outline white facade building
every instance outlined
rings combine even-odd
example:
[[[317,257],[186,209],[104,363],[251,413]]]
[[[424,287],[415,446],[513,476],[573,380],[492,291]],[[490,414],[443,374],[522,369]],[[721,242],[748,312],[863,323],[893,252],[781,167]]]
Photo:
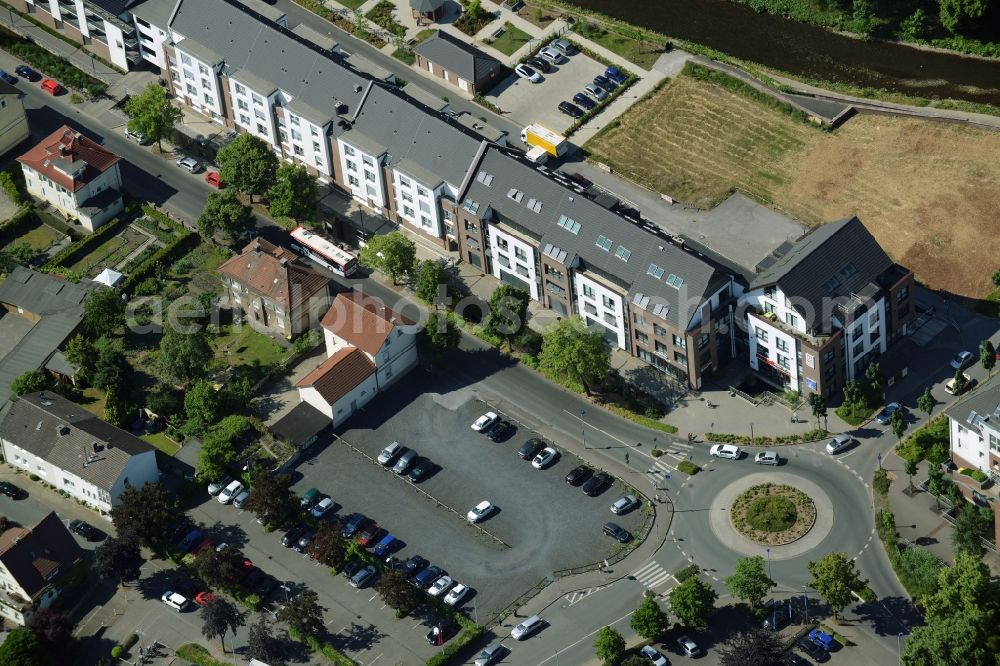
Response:
[[[574,291],[577,296],[576,308],[590,328],[602,331],[608,341],[621,349],[628,350],[628,337],[626,329],[626,321],[624,297],[621,293],[594,279],[584,272],[574,271],[573,275]]]
[[[529,292],[532,300],[538,301],[540,297],[538,272],[534,246],[512,234],[508,233],[494,225],[490,225],[488,231],[493,275],[500,280]]]

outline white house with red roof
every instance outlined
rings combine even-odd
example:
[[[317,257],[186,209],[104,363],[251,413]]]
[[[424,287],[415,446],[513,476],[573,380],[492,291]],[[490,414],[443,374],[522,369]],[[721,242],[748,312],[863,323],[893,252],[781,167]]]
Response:
[[[120,157],[65,124],[17,159],[23,171],[28,192],[33,196],[50,204],[69,219],[78,219],[81,225],[92,232],[123,210],[122,184],[119,166]]]

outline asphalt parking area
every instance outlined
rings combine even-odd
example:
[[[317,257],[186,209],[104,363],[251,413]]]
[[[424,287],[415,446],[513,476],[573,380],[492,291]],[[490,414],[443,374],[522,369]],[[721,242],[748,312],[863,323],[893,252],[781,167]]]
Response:
[[[298,466],[304,477],[294,487],[300,493],[315,485],[342,506],[340,516],[360,510],[407,544],[397,555],[404,558],[418,553],[446,570],[455,579],[476,589],[475,608],[481,617],[500,609],[555,571],[596,562],[611,556],[620,546],[600,531],[604,523],[612,520],[634,533],[642,525],[645,513],[641,508],[623,516],[614,516],[608,507],[624,490],[618,482],[595,499],[585,496],[579,487],[568,486],[563,477],[581,461],[571,455],[562,455],[546,470],[537,470],[515,454],[520,445],[533,434],[521,428],[504,442],[495,443],[470,429],[470,424],[488,408],[465,391],[437,393],[424,373],[414,373],[351,419],[340,434],[344,441],[335,442]],[[396,440],[437,464],[436,472],[416,486],[373,461],[382,448]],[[469,524],[464,514],[485,498],[499,509],[480,525],[489,535]]]
[[[513,74],[499,83],[486,95],[487,99],[509,114],[511,118],[523,125],[537,123],[556,132],[564,132],[575,120],[557,109],[560,101],[572,101],[573,95],[582,91],[585,85],[592,82],[594,77],[604,72],[605,66],[582,53],[576,53],[558,65],[553,65],[549,73],[540,72],[543,80],[534,84]]]

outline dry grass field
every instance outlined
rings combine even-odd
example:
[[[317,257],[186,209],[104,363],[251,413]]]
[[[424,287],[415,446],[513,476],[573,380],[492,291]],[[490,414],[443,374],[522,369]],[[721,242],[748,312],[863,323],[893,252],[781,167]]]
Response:
[[[594,158],[650,188],[704,208],[715,205],[736,189],[811,226],[856,213],[895,260],[913,269],[922,283],[965,296],[982,297],[992,289],[990,278],[1000,263],[1000,133],[931,121],[868,115],[857,116],[832,133],[817,130],[740,94],[714,84],[680,75],[622,116],[619,125],[599,135],[586,146]]]

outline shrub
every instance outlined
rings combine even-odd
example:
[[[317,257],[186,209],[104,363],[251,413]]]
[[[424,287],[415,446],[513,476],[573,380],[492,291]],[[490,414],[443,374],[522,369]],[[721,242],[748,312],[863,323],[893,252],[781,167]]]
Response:
[[[67,267],[73,264],[118,233],[127,225],[123,220],[115,218],[104,225],[91,234],[71,243],[50,258],[42,268],[47,271],[60,267]]]
[[[664,452],[660,449],[658,448],[654,448],[651,450],[651,454],[654,458],[658,458],[662,456]]]
[[[14,180],[10,173],[6,171],[2,171],[0,174],[0,187],[9,199],[16,205],[21,205],[23,202],[23,197]]]
[[[262,601],[259,595],[252,593],[242,598],[242,602],[250,611],[257,612],[260,608]]]
[[[153,271],[165,267],[167,263],[193,250],[200,242],[200,236],[195,233],[185,230],[178,238],[171,243],[159,249],[141,264],[117,286],[118,293],[127,293],[135,287],[140,281],[144,281]]]
[[[875,471],[873,479],[873,488],[878,495],[885,497],[889,490],[891,482],[885,469],[880,468]]]
[[[33,208],[29,206],[24,206],[19,210],[8,220],[0,225],[0,244],[6,244],[14,240],[24,232],[29,227],[36,223],[38,219]],[[0,176],[7,174],[4,172],[0,172]]]
[[[40,477],[38,475],[34,474],[30,474],[28,478],[32,481],[38,481]]]
[[[693,475],[697,473],[702,469],[697,465],[689,461],[685,460],[680,462],[677,466],[677,470],[682,473],[690,475]]]
[[[429,659],[425,662],[427,666],[442,666],[448,663],[458,654],[473,642],[479,639],[483,632],[483,628],[479,626],[474,626],[471,628],[466,628],[454,639],[442,649],[438,651]]]
[[[63,58],[51,53],[39,45],[19,37],[4,30],[0,35],[0,45],[8,51],[32,65],[43,73],[57,79],[66,86],[86,91],[92,96],[100,95],[106,90],[106,86],[100,81],[86,74]]]
[[[116,645],[110,650],[111,657],[115,659],[119,659],[124,651],[120,645]]]
[[[697,576],[700,572],[699,565],[691,564],[675,572],[674,577],[679,584],[692,577]]]

